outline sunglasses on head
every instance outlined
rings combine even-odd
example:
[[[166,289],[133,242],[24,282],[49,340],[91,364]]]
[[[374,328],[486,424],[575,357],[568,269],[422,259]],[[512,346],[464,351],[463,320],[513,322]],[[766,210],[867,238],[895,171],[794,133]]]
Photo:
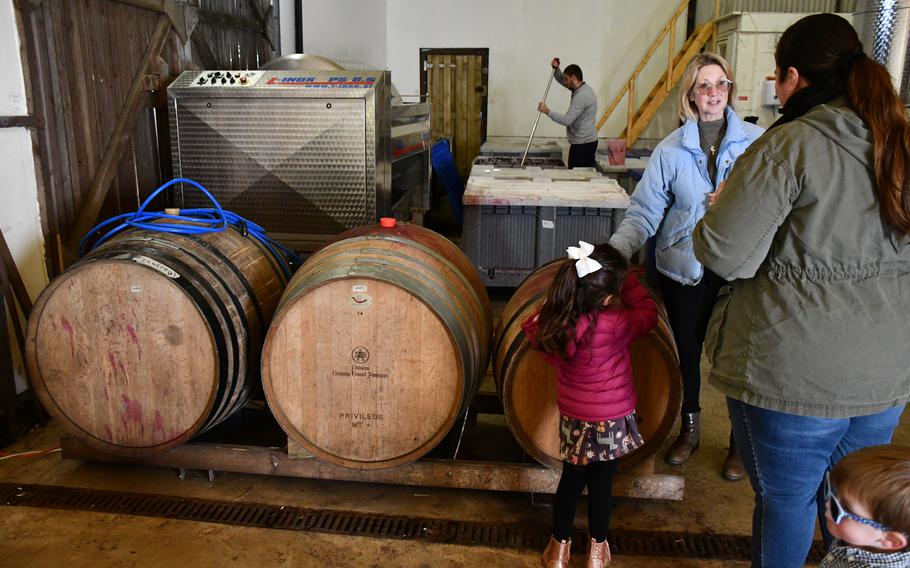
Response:
[[[840,502],[830,481],[830,472],[826,472],[825,477],[825,500],[829,508],[831,516],[835,524],[839,524],[845,517],[881,531],[890,531],[894,530],[887,526],[870,519],[849,512]]]

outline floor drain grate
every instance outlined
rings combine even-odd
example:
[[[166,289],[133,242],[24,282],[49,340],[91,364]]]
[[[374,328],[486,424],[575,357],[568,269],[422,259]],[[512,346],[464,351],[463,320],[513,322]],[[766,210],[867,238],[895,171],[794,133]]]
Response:
[[[26,484],[0,483],[0,505],[67,509],[129,515],[147,516],[275,529],[412,540],[459,545],[543,549],[548,539],[547,527],[499,523],[429,519],[344,511],[332,511],[273,505],[228,502],[171,496]],[[731,560],[750,560],[751,537],[719,534],[697,534],[617,529],[611,531],[610,545],[614,554],[622,555]],[[817,563],[823,551],[821,542],[815,542],[809,560]],[[585,542],[586,534],[580,533],[574,535],[578,542]]]

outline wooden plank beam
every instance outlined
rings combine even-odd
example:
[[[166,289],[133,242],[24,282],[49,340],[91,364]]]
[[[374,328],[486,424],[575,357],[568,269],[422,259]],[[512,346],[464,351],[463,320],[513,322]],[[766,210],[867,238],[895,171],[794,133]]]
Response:
[[[271,3],[267,9],[263,10],[258,0],[248,0],[248,2],[254,12],[262,25],[263,31],[263,35],[269,44],[273,51],[279,51],[278,42],[273,36],[273,28],[268,24],[274,7]]]
[[[20,127],[31,128],[44,128],[44,121],[40,116],[32,115],[27,115],[25,116],[0,116],[0,128]]]
[[[465,460],[423,459],[393,468],[372,470],[356,470],[333,465],[314,459],[294,459],[289,457],[286,448],[219,444],[189,443],[165,452],[145,457],[116,456],[100,452],[72,438],[62,438],[63,458],[106,462],[280,476],[432,487],[542,493],[555,493],[560,473],[540,465]],[[631,472],[617,474],[613,488],[613,495],[640,498],[682,500],[685,482],[682,476],[647,473],[637,469]]]
[[[187,23],[184,10],[183,8],[176,5],[173,0],[113,0],[120,3],[164,14],[170,22],[171,26],[177,33],[183,42],[186,42],[188,35]]]
[[[266,28],[264,22],[254,19],[230,14],[226,14],[204,10],[199,10],[198,13],[199,22],[215,26],[233,29],[239,29],[261,34],[266,35]]]
[[[17,432],[17,413],[15,377],[12,354],[10,347],[10,340],[7,323],[7,313],[14,319],[19,319],[14,306],[10,307],[7,303],[5,294],[0,294],[0,411],[2,411],[4,420],[6,424],[7,435],[0,436],[0,439],[12,438]],[[6,283],[0,282],[0,286]]]
[[[221,67],[213,54],[209,45],[206,39],[203,35],[194,32],[191,37],[192,44],[196,55],[198,55],[204,69],[217,69]]]
[[[103,154],[101,163],[89,189],[81,204],[67,239],[67,251],[74,258],[79,243],[84,234],[94,225],[110,187],[111,182],[116,172],[123,146],[129,136],[129,128],[140,105],[146,75],[150,64],[161,52],[168,38],[170,26],[167,16],[161,15],[151,37],[143,58],[136,71],[132,83],[122,107],[115,127]]]
[[[16,340],[19,353],[23,361],[25,361],[25,352],[24,333],[19,314],[17,310],[8,273],[4,263],[0,262],[0,293],[3,297],[5,306],[0,312],[0,317],[4,318],[4,327],[7,313],[12,324]]]
[[[5,269],[5,275],[16,298],[16,300],[26,319],[28,318],[32,307],[32,303],[26,287],[4,236],[0,230],[0,261]]]

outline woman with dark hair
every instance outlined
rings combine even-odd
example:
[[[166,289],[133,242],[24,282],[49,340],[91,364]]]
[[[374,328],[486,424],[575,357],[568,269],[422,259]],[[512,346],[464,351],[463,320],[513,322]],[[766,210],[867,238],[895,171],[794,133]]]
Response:
[[[730,293],[717,301],[707,335],[707,355],[712,364],[709,380],[726,394],[735,436],[756,495],[753,523],[753,566],[801,567],[812,544],[816,515],[824,515],[822,488],[826,471],[844,455],[864,446],[888,443],[910,394],[910,125],[886,69],[865,55],[854,28],[844,19],[832,14],[817,14],[802,19],[783,32],[776,50],[776,91],[783,106],[782,117],[739,158],[723,192],[693,233],[696,258],[733,284]]]

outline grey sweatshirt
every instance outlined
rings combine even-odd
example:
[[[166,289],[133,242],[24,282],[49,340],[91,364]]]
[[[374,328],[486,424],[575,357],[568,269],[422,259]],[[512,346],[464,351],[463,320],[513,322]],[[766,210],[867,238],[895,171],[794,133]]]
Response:
[[[567,128],[567,136],[569,144],[583,144],[597,141],[597,133],[595,126],[597,107],[596,97],[592,88],[584,82],[577,90],[572,92],[570,105],[566,113],[559,113],[551,109],[548,114],[549,118]],[[554,72],[554,78],[565,87],[564,74],[557,68]]]

